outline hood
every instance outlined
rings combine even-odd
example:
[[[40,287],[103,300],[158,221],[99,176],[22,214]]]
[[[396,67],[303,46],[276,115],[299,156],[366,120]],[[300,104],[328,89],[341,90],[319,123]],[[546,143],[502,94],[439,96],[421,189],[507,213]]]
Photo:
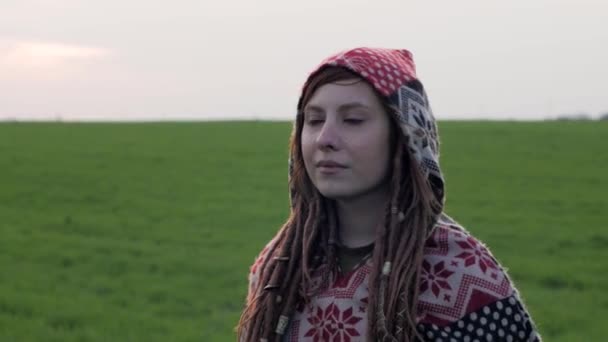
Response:
[[[419,91],[405,85],[411,81],[417,81],[422,85],[416,74],[412,53],[403,49],[390,49],[361,47],[340,52],[325,59],[310,73],[303,87],[298,103],[298,113],[301,113],[302,98],[311,78],[323,68],[333,66],[344,67],[357,74],[366,81],[397,110],[392,113],[406,137],[408,142],[408,149],[422,172],[429,179],[428,183],[439,202],[443,205],[445,197],[444,190],[444,179],[439,164],[439,143],[437,125],[431,110],[428,99],[423,87]],[[292,157],[290,156],[289,178],[292,173]],[[293,198],[295,189],[291,188],[290,192]]]

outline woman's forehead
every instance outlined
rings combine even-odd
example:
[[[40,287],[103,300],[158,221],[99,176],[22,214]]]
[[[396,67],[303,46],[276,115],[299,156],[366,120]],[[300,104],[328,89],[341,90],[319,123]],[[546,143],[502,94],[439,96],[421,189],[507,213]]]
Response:
[[[376,107],[380,106],[380,100],[370,85],[366,82],[360,79],[353,79],[349,80],[344,80],[325,84],[319,87],[312,95],[310,99],[305,105],[304,110],[322,110],[327,108],[342,107],[346,109],[350,109],[360,107]]]

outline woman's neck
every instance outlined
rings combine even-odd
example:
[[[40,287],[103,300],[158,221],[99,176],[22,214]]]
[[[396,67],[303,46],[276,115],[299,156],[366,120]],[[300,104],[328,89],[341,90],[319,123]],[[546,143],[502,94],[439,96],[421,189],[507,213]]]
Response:
[[[353,248],[368,245],[375,240],[376,227],[384,221],[385,209],[388,201],[389,193],[387,187],[382,187],[373,192],[355,198],[345,199],[337,199],[335,208],[339,224],[339,237],[340,243],[344,246]]]

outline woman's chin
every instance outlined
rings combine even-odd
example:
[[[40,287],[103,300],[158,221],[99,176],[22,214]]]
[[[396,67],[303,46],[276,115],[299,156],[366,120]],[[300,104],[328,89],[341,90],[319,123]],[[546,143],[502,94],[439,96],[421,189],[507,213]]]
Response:
[[[319,192],[325,197],[331,199],[337,199],[343,196],[343,191],[341,191],[332,187],[318,187]]]
[[[343,189],[332,187],[334,188],[320,188],[319,191],[323,196],[329,199],[335,200],[339,200],[351,198],[355,196],[355,192],[351,190],[347,189]]]

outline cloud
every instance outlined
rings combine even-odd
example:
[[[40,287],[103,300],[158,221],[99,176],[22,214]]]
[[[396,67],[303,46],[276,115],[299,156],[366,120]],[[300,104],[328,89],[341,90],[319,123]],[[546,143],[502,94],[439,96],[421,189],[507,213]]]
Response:
[[[17,76],[19,75],[24,76],[28,74],[32,71],[39,72],[51,71],[55,74],[59,74],[63,71],[67,70],[79,63],[95,61],[112,55],[112,51],[104,48],[88,46],[51,42],[27,41],[0,39],[0,71]]]

